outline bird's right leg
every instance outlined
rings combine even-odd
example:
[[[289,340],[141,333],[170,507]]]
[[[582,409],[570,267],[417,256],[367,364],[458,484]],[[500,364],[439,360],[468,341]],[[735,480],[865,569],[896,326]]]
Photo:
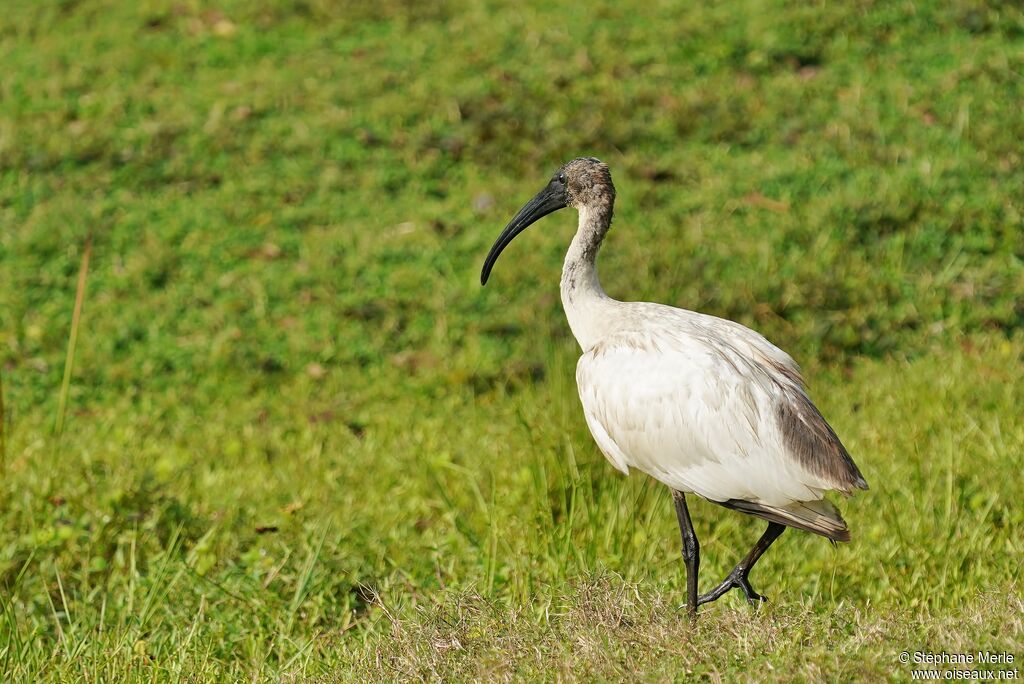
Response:
[[[698,595],[699,543],[695,534],[686,503],[684,493],[673,489],[672,494],[680,528],[682,543],[682,554],[687,573],[687,609],[691,620],[696,620],[697,607],[700,602]]]
[[[711,591],[697,598],[698,605],[714,601],[733,588],[738,588],[743,591],[748,602],[752,605],[756,605],[766,600],[765,596],[758,594],[751,586],[748,579],[750,571],[763,554],[785,529],[784,525],[774,522],[770,522],[765,532],[744,559],[740,561],[721,584]]]

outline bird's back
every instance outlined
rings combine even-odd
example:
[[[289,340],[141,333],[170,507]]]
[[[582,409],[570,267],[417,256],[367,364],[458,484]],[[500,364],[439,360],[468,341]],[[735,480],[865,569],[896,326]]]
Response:
[[[807,397],[798,368],[790,356],[753,331],[732,321],[656,304],[609,302],[614,307],[613,324],[578,360],[577,381],[588,425],[605,456],[621,471],[637,468],[677,490],[694,493],[720,503],[738,502],[775,509],[821,500],[827,490],[849,493],[853,488],[866,488],[865,481],[835,433]]]

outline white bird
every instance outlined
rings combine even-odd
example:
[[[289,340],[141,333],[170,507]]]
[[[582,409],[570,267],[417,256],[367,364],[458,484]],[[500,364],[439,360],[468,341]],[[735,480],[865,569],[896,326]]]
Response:
[[[599,448],[614,467],[626,474],[634,467],[670,487],[680,527],[687,578],[688,611],[693,618],[698,605],[715,600],[732,588],[740,588],[752,605],[766,599],[752,589],[748,577],[752,567],[788,525],[840,541],[851,539],[844,519],[824,495],[831,490],[848,495],[855,489],[868,489],[867,483],[838,437],[808,397],[798,366],[791,357],[759,334],[733,321],[655,303],[617,301],[607,296],[600,285],[594,261],[612,221],[615,192],[608,166],[595,158],[579,158],[562,165],[544,189],[518,212],[492,246],[482,269],[481,284],[485,284],[500,253],[520,232],[545,215],[571,205],[579,211],[578,229],[566,254],[561,279],[561,299],[571,330],[583,352],[577,366],[576,379],[586,421]],[[698,594],[699,545],[686,504],[686,492],[769,521],[766,532],[723,582],[706,594]]]

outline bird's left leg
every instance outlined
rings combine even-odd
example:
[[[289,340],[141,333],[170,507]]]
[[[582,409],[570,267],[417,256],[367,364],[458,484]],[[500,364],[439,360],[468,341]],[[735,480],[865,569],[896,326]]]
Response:
[[[695,620],[699,601],[697,584],[699,567],[699,543],[695,534],[686,503],[684,493],[673,489],[672,494],[680,529],[682,541],[682,554],[687,572],[687,609],[691,620]]]
[[[748,580],[750,571],[763,554],[785,529],[784,525],[774,522],[769,522],[768,528],[744,559],[740,561],[721,584],[711,591],[699,597],[697,601],[698,605],[716,600],[732,588],[738,588],[742,590],[751,605],[756,605],[765,600],[766,597],[755,592]]]

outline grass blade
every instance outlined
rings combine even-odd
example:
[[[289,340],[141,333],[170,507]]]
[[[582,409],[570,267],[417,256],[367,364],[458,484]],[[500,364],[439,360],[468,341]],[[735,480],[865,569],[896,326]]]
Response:
[[[5,472],[7,447],[6,446],[6,418],[4,400],[2,372],[2,368],[0,368],[0,473]]]
[[[294,622],[302,603],[306,598],[314,569],[319,561],[330,526],[326,525],[316,547],[312,549],[298,578],[289,608],[286,626],[284,632],[285,637],[291,635]]]
[[[81,317],[82,306],[84,301],[88,272],[92,248],[92,230],[87,234],[81,260],[76,291],[70,334],[67,348],[64,372],[60,393],[54,432],[59,440],[63,434],[68,397],[76,350]]]

